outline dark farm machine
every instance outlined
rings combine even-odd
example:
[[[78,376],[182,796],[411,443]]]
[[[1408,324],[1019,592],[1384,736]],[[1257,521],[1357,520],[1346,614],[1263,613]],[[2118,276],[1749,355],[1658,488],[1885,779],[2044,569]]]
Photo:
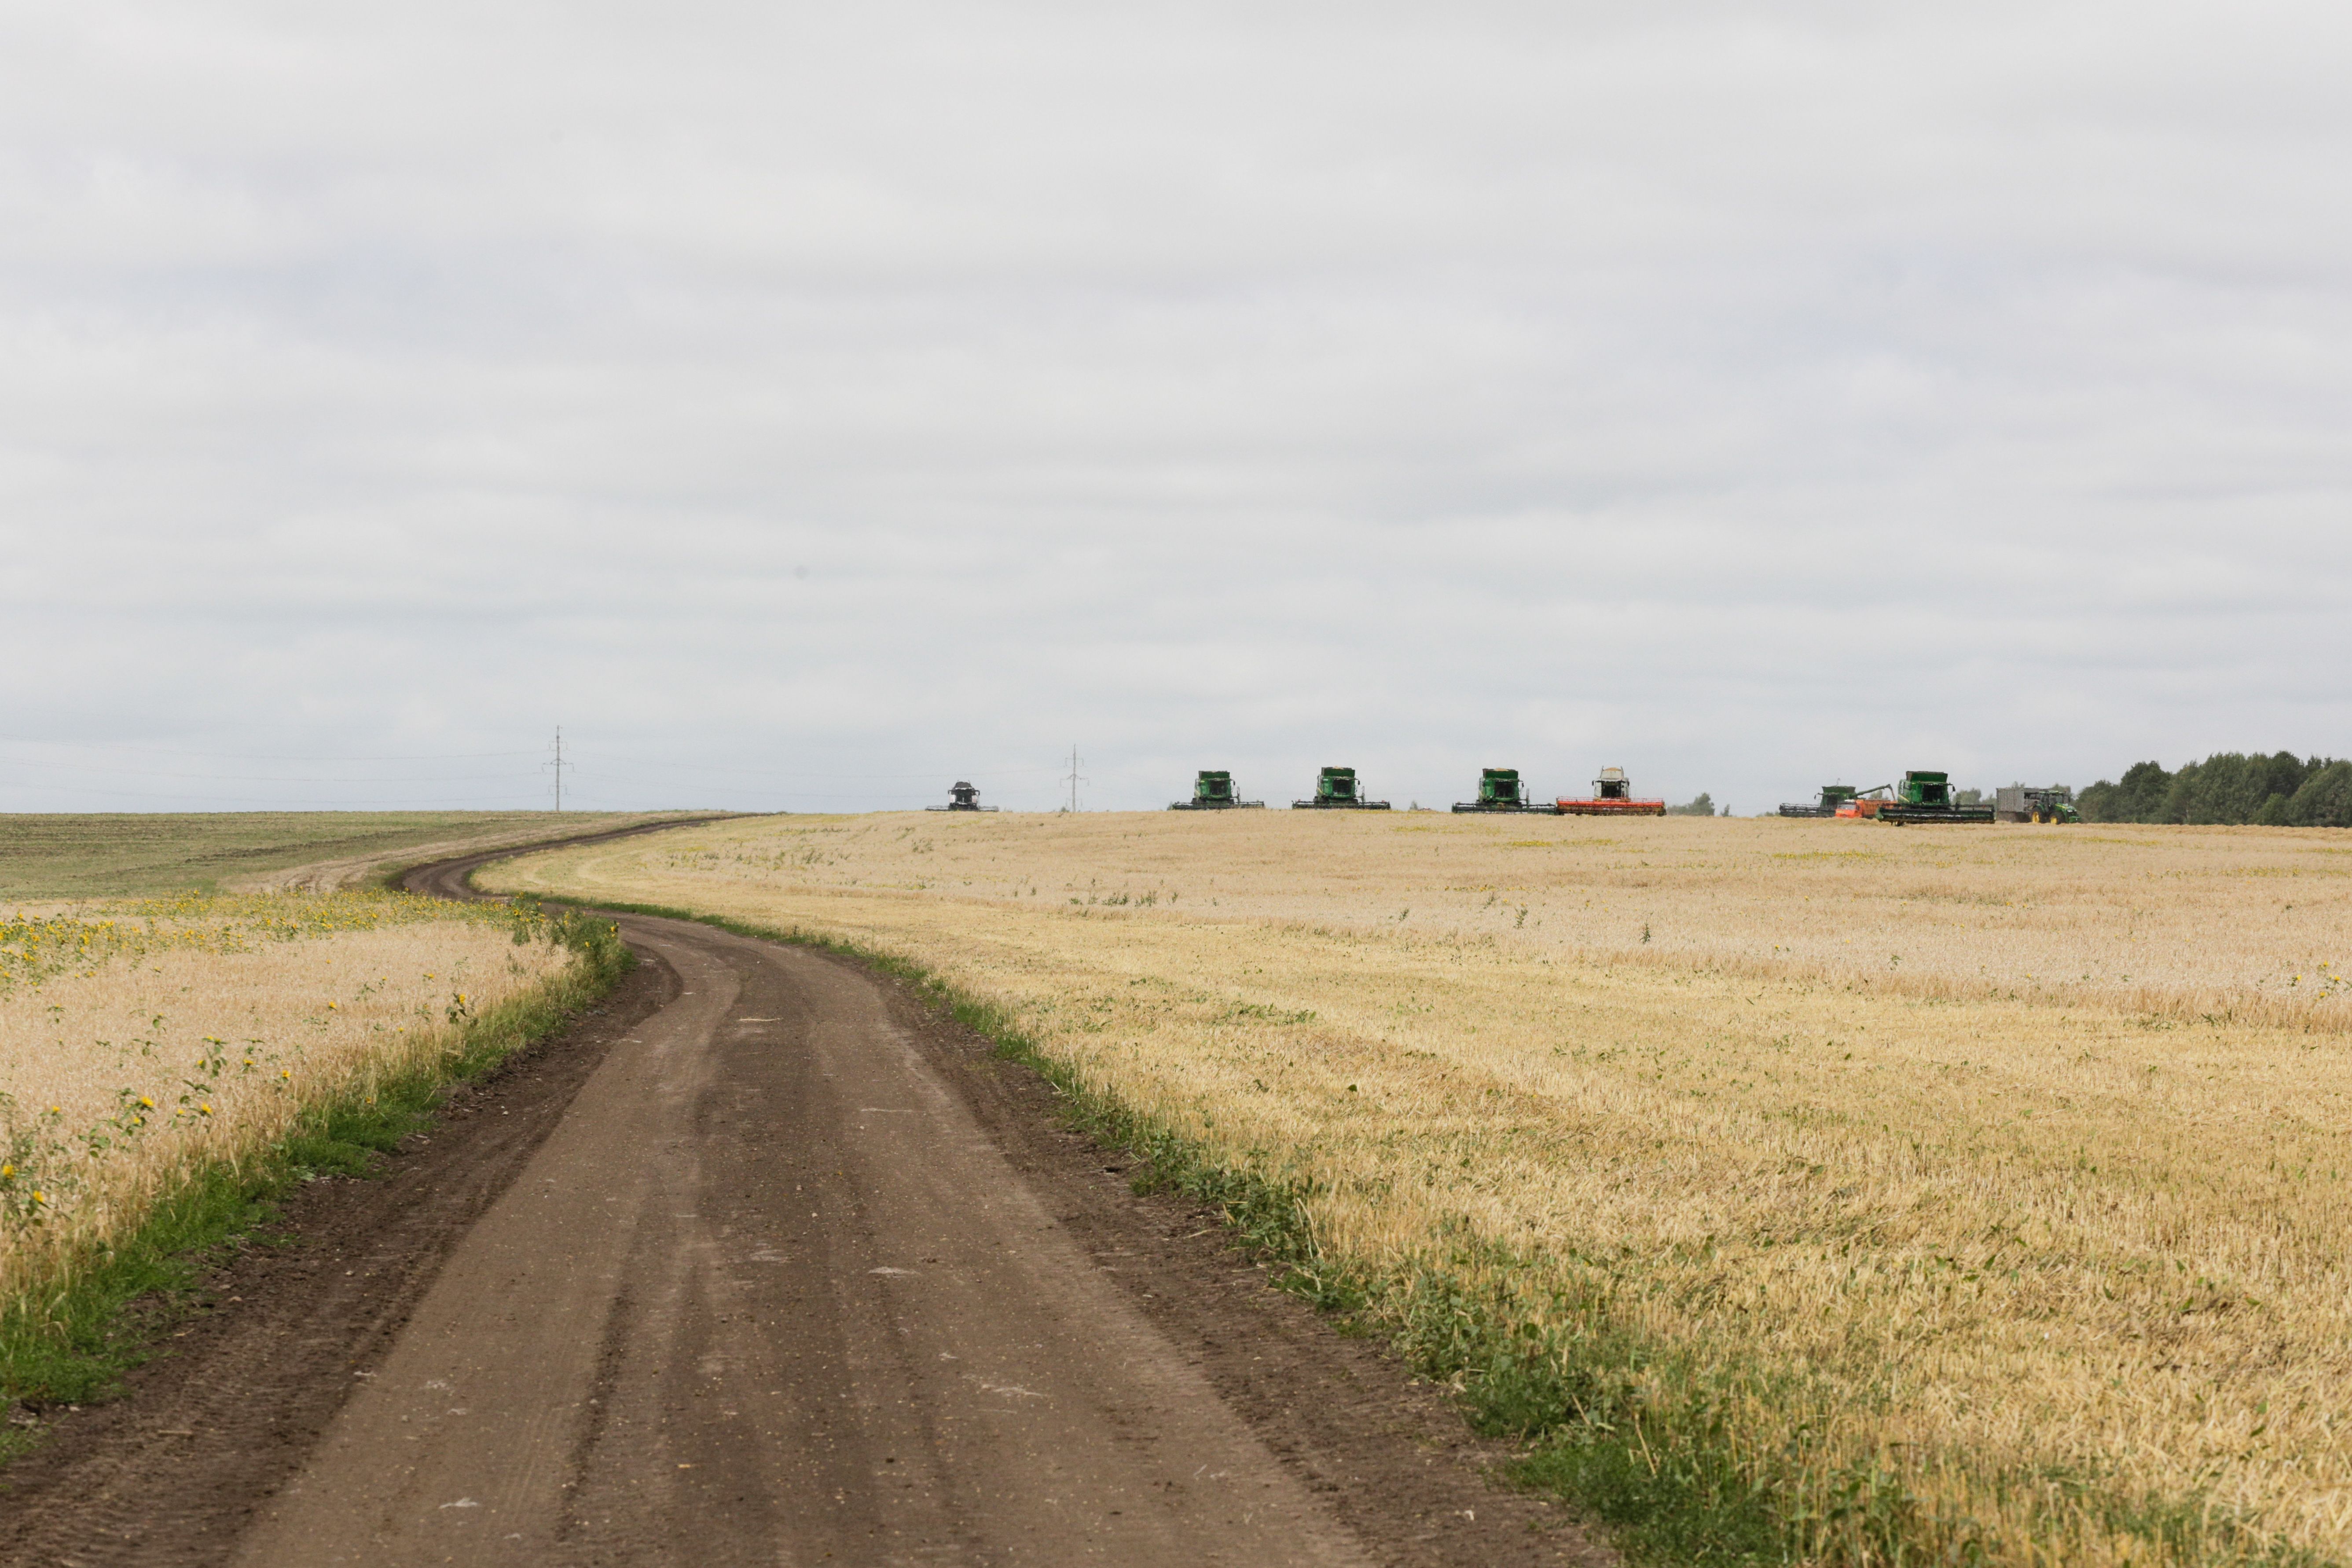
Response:
[[[1192,799],[1171,803],[1169,810],[1184,810],[1264,809],[1265,802],[1240,799],[1229,772],[1221,770],[1204,770],[1197,773]]]
[[[2041,787],[2014,785],[1999,788],[1996,792],[1996,819],[2004,822],[2048,824],[2074,824],[2083,820],[2074,804],[2072,789],[2063,785]]]
[[[1874,815],[1881,821],[1894,825],[1990,824],[1995,820],[1995,806],[1992,803],[1959,804],[1946,773],[1934,771],[1910,771],[1897,785],[1878,787],[1888,795],[1877,803]]]
[[[1778,814],[1784,817],[1811,818],[1833,818],[1841,814],[1841,809],[1854,801],[1858,794],[1856,786],[1832,784],[1822,786],[1817,803],[1782,803],[1778,809]]]
[[[1292,802],[1293,809],[1391,810],[1391,802],[1369,800],[1362,796],[1355,770],[1350,767],[1326,766],[1320,769],[1313,797]]]
[[[1600,775],[1593,783],[1593,795],[1589,797],[1560,797],[1555,804],[1559,815],[1601,816],[1666,816],[1665,800],[1635,798],[1623,768],[1612,766],[1601,768]]]
[[[1785,817],[1832,817],[1843,820],[1875,820],[1894,825],[1991,823],[1996,818],[1992,803],[1960,803],[1947,773],[1916,770],[1905,773],[1900,783],[1860,788],[1840,784],[1822,786],[1817,804],[1791,803],[1780,805],[1778,814]]]
[[[958,781],[950,787],[950,802],[943,805],[934,805],[924,808],[930,811],[964,812],[992,812],[1001,809],[995,806],[981,805],[978,801],[979,792],[976,786],[965,781]]]
[[[1556,807],[1530,801],[1517,769],[1483,768],[1478,784],[1476,799],[1454,803],[1451,809],[1455,813],[1535,813],[1552,814]]]

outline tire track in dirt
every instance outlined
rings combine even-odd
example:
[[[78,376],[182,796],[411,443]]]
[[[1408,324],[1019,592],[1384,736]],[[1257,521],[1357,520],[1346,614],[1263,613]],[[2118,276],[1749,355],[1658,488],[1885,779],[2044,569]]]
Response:
[[[407,1141],[375,1180],[323,1179],[288,1197],[268,1241],[247,1243],[208,1282],[193,1314],[167,1340],[164,1353],[131,1375],[124,1398],[85,1409],[58,1413],[47,1443],[0,1472],[0,1563],[32,1564],[204,1563],[225,1561],[257,1503],[299,1469],[352,1389],[372,1376],[460,1237],[508,1187],[612,1045],[676,993],[676,977],[656,962],[642,966],[562,1036],[511,1058],[491,1076],[456,1089],[434,1128]]]
[[[114,1563],[1527,1563],[1612,1561],[1561,1510],[1487,1482],[1507,1449],[1474,1439],[1441,1391],[1414,1384],[1372,1344],[1343,1339],[1225,1245],[1210,1218],[1177,1198],[1132,1193],[1118,1158],[1059,1123],[1051,1089],[891,981],[850,962],[682,922],[621,917],[646,963],[599,1016],[467,1092],[431,1138],[402,1152],[387,1178],[304,1194],[285,1251],[240,1259],[176,1355],[141,1373],[129,1400],[63,1422],[55,1443],[6,1474],[0,1562]],[[424,868],[409,885],[461,897],[467,870],[509,850]]]

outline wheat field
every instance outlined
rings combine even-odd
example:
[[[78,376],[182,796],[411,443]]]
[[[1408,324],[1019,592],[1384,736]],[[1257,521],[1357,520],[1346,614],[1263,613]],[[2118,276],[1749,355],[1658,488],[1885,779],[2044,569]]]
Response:
[[[570,954],[504,910],[459,907],[403,893],[349,892],[325,896],[174,897],[0,920],[0,1300],[17,1294],[86,1247],[135,1227],[153,1199],[203,1162],[236,1156],[283,1132],[304,1106],[446,1050],[468,1019],[545,986],[566,968]]]
[[[532,857],[484,874],[486,884],[704,910],[907,958],[994,1009],[1089,1087],[1229,1165],[1296,1184],[1323,1253],[1375,1279],[1445,1279],[1522,1315],[1530,1342],[1565,1357],[1603,1338],[1645,1347],[1619,1374],[1633,1408],[1699,1407],[1776,1497],[1806,1558],[2092,1563],[2343,1559],[2352,1552],[2352,835],[2314,829],[1895,828],[1867,823],[1255,813],[768,818]],[[1866,1473],[1900,1491],[1899,1540],[1847,1530],[1830,1503]]]
[[[37,902],[159,895],[186,889],[236,891],[330,891],[359,884],[390,868],[461,853],[656,820],[664,813],[253,811],[208,813],[0,814],[0,897],[10,910]]]

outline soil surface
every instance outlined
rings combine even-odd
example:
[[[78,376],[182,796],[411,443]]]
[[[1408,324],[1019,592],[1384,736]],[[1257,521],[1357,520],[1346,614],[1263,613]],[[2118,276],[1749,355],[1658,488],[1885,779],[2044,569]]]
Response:
[[[332,892],[364,884],[391,868],[415,866],[420,861],[440,863],[460,856],[471,858],[494,848],[509,855],[549,843],[550,824],[541,822],[473,831],[431,842],[415,843],[252,874],[226,882],[225,889],[233,892]],[[691,826],[728,819],[721,813],[688,816],[628,814],[611,830],[592,836],[573,834],[559,841],[569,846],[593,837],[625,837],[635,832]]]
[[[1528,1564],[1613,1561],[1562,1509],[1489,1481],[1509,1450],[1474,1438],[1442,1390],[1415,1383],[1373,1343],[1344,1338],[1228,1245],[1213,1216],[1174,1196],[1133,1193],[1123,1158],[1064,1126],[1049,1087],[892,981],[849,961],[678,921],[619,917],[646,962],[598,1011],[471,1087],[373,1181],[316,1183],[289,1205],[280,1241],[247,1249],[215,1280],[208,1303],[114,1404],[62,1415],[46,1446],[0,1475],[0,1563],[1105,1563]],[[422,870],[410,885],[456,895],[478,856]]]

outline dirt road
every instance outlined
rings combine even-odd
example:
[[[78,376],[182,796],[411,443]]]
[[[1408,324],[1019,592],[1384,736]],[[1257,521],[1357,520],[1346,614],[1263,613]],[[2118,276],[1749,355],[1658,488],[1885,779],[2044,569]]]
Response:
[[[472,1205],[435,1257],[372,1255],[344,1273],[385,1276],[385,1299],[347,1314],[348,1354],[332,1315],[221,1332],[173,1378],[151,1368],[113,1439],[70,1437],[32,1481],[27,1528],[0,1536],[0,1559],[30,1563],[232,1563],[270,1568],[343,1563],[1501,1563],[1604,1560],[1557,1510],[1483,1481],[1496,1451],[1473,1442],[1443,1400],[1275,1291],[1182,1203],[1134,1195],[1116,1164],[1052,1120],[1050,1089],[857,964],[687,923],[629,917],[624,926],[651,973],[526,1148],[509,1147],[500,1191]],[[255,1439],[257,1420],[190,1389],[261,1373],[276,1352],[332,1384],[334,1406]],[[464,860],[420,873],[411,885],[459,894]],[[185,1439],[235,1436],[241,1419],[254,1452],[189,1451]],[[506,1110],[485,1103],[469,1123],[504,1131]]]

